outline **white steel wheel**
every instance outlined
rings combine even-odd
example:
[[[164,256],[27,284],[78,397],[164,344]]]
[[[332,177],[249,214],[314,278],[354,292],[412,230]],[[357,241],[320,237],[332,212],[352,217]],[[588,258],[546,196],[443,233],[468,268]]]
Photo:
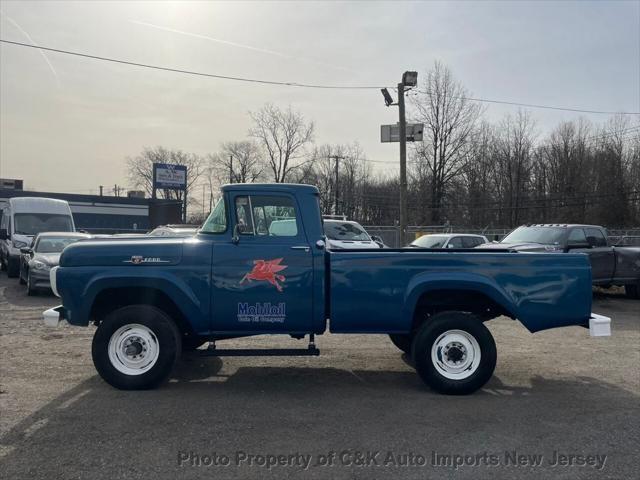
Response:
[[[480,364],[481,358],[481,351],[478,342],[472,335],[465,331],[461,330],[447,330],[438,336],[434,342],[431,349],[431,361],[437,372],[444,377],[451,380],[462,380],[467,378],[474,374]]]
[[[116,370],[126,375],[141,375],[151,370],[158,360],[160,352],[159,342],[156,336],[151,329],[144,325],[138,324],[129,324],[121,327],[114,332],[111,337],[108,344],[108,357],[111,364]]]

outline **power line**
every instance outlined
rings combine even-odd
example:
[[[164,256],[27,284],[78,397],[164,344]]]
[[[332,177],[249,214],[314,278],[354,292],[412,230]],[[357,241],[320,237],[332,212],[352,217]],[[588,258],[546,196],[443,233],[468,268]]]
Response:
[[[307,88],[325,89],[364,90],[370,90],[384,88],[380,86],[359,86],[337,85],[329,85],[311,84],[295,82],[286,82],[224,75],[200,72],[169,67],[141,63],[94,55],[77,52],[34,45],[1,39],[0,42],[13,45],[31,48],[80,57],[133,66],[198,76],[251,83],[285,86]]]
[[[453,98],[483,103],[500,104],[514,106],[518,106],[530,108],[545,109],[561,111],[567,111],[581,113],[602,114],[613,115],[617,114],[628,115],[640,115],[640,112],[631,112],[609,111],[582,109],[575,108],[526,103],[508,101],[462,96],[450,96]],[[431,96],[434,94],[431,91],[415,90],[414,95],[419,93]]]
[[[267,80],[201,72],[170,67],[166,67],[100,56],[78,52],[47,47],[2,39],[0,39],[2,43],[86,58],[120,64],[171,72],[218,79],[251,83],[306,88],[341,90],[378,90],[385,87],[368,85],[328,85],[283,81]],[[471,97],[460,96],[452,97],[477,102],[499,104],[532,108],[547,109],[582,113],[603,114],[612,115],[616,114],[631,115],[640,115],[640,112],[619,112],[594,110],[516,102]],[[432,92],[415,90],[414,94],[420,93],[430,95]]]

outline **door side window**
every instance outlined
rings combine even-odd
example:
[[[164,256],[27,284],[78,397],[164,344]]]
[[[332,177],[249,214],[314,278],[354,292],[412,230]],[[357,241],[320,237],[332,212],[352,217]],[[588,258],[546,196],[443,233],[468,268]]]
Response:
[[[586,228],[586,235],[588,243],[593,247],[606,247],[607,243],[606,239],[600,229],[593,228]]]
[[[473,248],[481,243],[478,238],[476,237],[461,237],[462,239],[462,244],[464,248]]]
[[[454,237],[452,238],[451,238],[447,246],[447,248],[463,248],[463,246],[462,237]]]
[[[571,244],[585,244],[587,243],[587,239],[585,235],[584,230],[580,228],[576,228],[572,229],[568,237],[567,243]]]
[[[299,231],[297,213],[293,200],[285,196],[261,196],[242,196],[236,198],[236,216],[241,234],[263,237],[297,237]]]

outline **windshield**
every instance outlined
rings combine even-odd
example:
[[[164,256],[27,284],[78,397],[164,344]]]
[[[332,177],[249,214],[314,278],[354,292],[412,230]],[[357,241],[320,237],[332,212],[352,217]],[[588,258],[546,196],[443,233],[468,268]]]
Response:
[[[551,245],[555,245],[559,244],[566,230],[566,229],[559,227],[523,227],[518,228],[505,237],[500,243],[535,243]]]
[[[424,235],[411,243],[411,246],[423,248],[443,248],[444,245],[449,237],[444,235]]]
[[[371,241],[369,235],[357,224],[346,222],[336,222],[324,221],[324,230],[327,237],[332,240],[347,241]]]
[[[76,242],[82,238],[80,237],[45,237],[39,239],[35,247],[35,251],[38,253],[60,253],[68,245]]]
[[[224,198],[221,198],[218,202],[205,222],[201,228],[200,232],[205,233],[221,233],[225,232],[227,228],[227,224],[225,204]]]
[[[38,213],[22,213],[14,215],[14,233],[26,235],[35,235],[39,233],[52,231],[69,232],[73,231],[73,226],[71,218],[69,215]]]

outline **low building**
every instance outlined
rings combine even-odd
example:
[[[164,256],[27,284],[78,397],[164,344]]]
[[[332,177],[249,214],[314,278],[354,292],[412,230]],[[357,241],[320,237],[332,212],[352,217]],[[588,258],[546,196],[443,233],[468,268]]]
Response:
[[[174,200],[154,199],[134,197],[122,197],[63,193],[26,191],[22,190],[0,188],[0,216],[7,199],[14,197],[40,197],[60,199],[68,202],[73,215],[76,228],[94,233],[127,233],[144,232],[154,228],[159,225],[174,223],[181,223],[182,213],[182,202]]]

